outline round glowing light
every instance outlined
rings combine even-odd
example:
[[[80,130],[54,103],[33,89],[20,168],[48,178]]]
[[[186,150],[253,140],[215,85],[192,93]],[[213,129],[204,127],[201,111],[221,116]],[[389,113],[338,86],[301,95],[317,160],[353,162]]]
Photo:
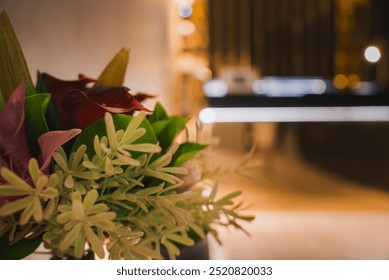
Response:
[[[185,21],[181,21],[178,25],[178,32],[183,36],[188,36],[194,33],[195,29],[195,26],[193,22],[189,20],[183,20]]]
[[[374,63],[378,62],[381,56],[381,52],[380,51],[377,47],[373,46],[369,46],[365,51],[364,53],[365,59],[369,62]]]
[[[202,110],[201,110],[199,114],[199,118],[202,123],[209,124],[214,123],[216,119],[216,114],[214,110],[210,108],[206,108]]]
[[[349,82],[348,78],[343,74],[338,74],[334,77],[333,81],[333,85],[334,83],[335,88],[342,90],[346,88],[348,86]]]
[[[178,14],[183,18],[187,18],[191,16],[193,12],[193,9],[191,5],[186,3],[187,4],[180,4],[178,7]]]
[[[316,79],[312,81],[312,85],[311,85],[313,93],[321,94],[325,92],[327,88],[326,82],[320,79]]]
[[[224,97],[228,92],[228,85],[224,81],[217,79],[213,79],[206,82],[203,87],[204,92],[207,97],[216,98]]]

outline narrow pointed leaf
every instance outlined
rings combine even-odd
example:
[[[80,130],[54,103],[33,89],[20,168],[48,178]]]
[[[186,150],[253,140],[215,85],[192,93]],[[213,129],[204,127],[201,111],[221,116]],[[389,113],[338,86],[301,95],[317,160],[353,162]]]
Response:
[[[124,78],[129,59],[129,50],[123,49],[122,48],[108,64],[100,75],[94,86],[95,87],[111,86],[112,87],[119,87],[123,85]]]
[[[103,118],[84,129],[81,133],[77,138],[72,148],[72,152],[76,151],[80,145],[86,144],[87,148],[86,153],[91,159],[95,153],[94,148],[94,140],[97,134],[100,140],[104,136],[106,136],[106,126]],[[144,119],[139,127],[145,128],[146,133],[135,141],[134,144],[141,143],[150,143],[155,144],[157,143],[157,139],[151,126],[151,125],[147,119]],[[112,115],[116,130],[125,130],[133,118],[134,117],[126,115],[120,114]],[[135,159],[138,156],[133,155]]]
[[[105,254],[104,251],[102,244],[102,243],[98,237],[92,230],[89,226],[84,226],[83,229],[88,241],[90,244],[93,250],[99,258],[103,258]]]
[[[29,196],[15,201],[14,201],[2,206],[0,209],[0,216],[7,216],[15,213],[27,207],[32,203],[33,199],[34,198]]]
[[[0,42],[2,42],[0,45],[0,87],[2,95],[5,101],[10,97],[12,93],[19,85],[23,80],[26,84],[26,93],[27,95],[35,93],[35,91],[23,52],[14,31],[9,18],[6,12],[2,11],[0,15]]]

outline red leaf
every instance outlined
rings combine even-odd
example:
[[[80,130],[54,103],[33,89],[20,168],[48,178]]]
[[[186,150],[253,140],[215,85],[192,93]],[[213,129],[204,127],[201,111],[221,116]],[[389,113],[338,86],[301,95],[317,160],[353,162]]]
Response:
[[[56,78],[52,76],[42,72],[41,76],[45,86],[45,88],[48,92],[52,94],[53,101],[59,114],[61,123],[64,128],[70,128],[69,120],[67,115],[61,104],[63,100],[67,95],[70,92],[74,90],[79,90],[83,91],[88,83],[94,82],[95,80],[87,77],[83,75],[79,75],[80,80],[64,81]]]
[[[155,96],[145,93],[136,93],[138,94],[134,95],[134,97],[137,101],[141,102],[149,98],[155,98]]]
[[[84,92],[80,91],[73,91],[66,96],[63,100],[62,105],[68,115],[72,127],[84,128],[96,121],[104,116],[105,112],[109,112],[113,114],[127,114],[132,115],[135,111],[139,111],[141,110],[151,112],[146,108],[133,96],[129,93],[127,88],[121,87],[100,87],[88,90]]]

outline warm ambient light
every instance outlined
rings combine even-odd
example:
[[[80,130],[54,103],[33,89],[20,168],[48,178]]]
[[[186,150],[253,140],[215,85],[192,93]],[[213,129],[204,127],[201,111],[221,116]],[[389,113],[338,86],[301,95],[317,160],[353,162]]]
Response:
[[[333,84],[337,89],[342,90],[346,88],[348,86],[349,82],[348,78],[343,74],[338,74],[334,77],[333,82]]]
[[[365,59],[369,62],[374,63],[378,62],[381,56],[381,52],[380,51],[377,47],[373,46],[369,46],[365,51],[364,53]]]
[[[360,106],[358,107],[276,107],[268,108],[262,107],[258,108],[250,107],[241,108],[237,107],[229,108],[206,108],[200,111],[199,117],[200,121],[206,124],[215,123],[248,122],[350,122],[389,121],[389,106]]]

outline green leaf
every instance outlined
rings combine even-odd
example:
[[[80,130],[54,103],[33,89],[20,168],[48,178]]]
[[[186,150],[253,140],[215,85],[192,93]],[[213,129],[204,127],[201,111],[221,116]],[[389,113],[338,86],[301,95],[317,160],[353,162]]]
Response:
[[[163,107],[158,101],[155,107],[153,114],[149,116],[149,120],[152,124],[158,121],[164,120],[169,117],[168,116],[165,109]]]
[[[26,85],[26,95],[35,93],[35,91],[27,65],[25,58],[10,21],[7,14],[4,10],[0,15],[0,82],[1,80],[0,89],[4,101],[8,100],[15,89],[19,86],[22,81],[25,81]]]
[[[189,237],[195,241],[197,241],[206,237],[205,234],[204,229],[202,228],[198,225],[194,223],[190,223],[192,224],[189,224],[189,229],[190,227],[189,233]]]
[[[132,251],[143,256],[153,259],[160,259],[161,257],[161,256],[160,252],[150,249],[144,246],[131,246],[131,251]]]
[[[166,248],[168,253],[169,259],[174,260],[176,259],[176,255],[177,257],[180,253],[180,251],[177,246],[175,246],[172,242],[166,241],[163,244],[165,248]]]
[[[51,94],[32,94],[34,95],[27,96],[25,102],[25,123],[26,131],[29,143],[34,155],[37,156],[39,153],[39,147],[37,142],[37,138],[43,134],[49,131],[46,121],[45,114],[51,98]]]
[[[72,152],[74,152],[83,144],[87,146],[87,150],[86,153],[91,159],[95,153],[94,150],[93,142],[95,135],[98,135],[100,138],[107,135],[106,130],[106,126],[103,118],[94,123],[83,130],[77,138],[72,148]],[[156,144],[158,141],[153,129],[152,129],[151,125],[147,119],[144,119],[140,126],[146,130],[146,132],[143,136],[136,140],[133,144],[142,143],[149,143]],[[125,130],[128,125],[133,117],[131,116],[120,114],[112,115],[115,126],[116,131],[121,130]],[[136,158],[136,153],[134,153],[133,157]]]
[[[160,145],[162,149],[167,149],[173,142],[176,136],[184,129],[186,124],[189,120],[189,118],[177,116],[173,116],[169,117],[166,112],[166,111],[160,103],[156,103],[153,114],[148,117],[151,124],[158,139]]]
[[[163,149],[167,149],[173,142],[178,134],[185,128],[186,124],[189,120],[189,118],[177,116],[173,116],[169,118],[171,120],[167,126],[166,124],[166,126],[159,135],[158,139],[161,147]]]
[[[153,124],[152,122],[152,126],[157,137],[158,138],[159,138],[164,129],[169,125],[172,120],[172,119],[169,118],[167,119],[156,121]]]
[[[202,144],[191,142],[186,142],[182,144],[181,144],[176,152],[173,156],[173,158],[171,164],[173,166],[182,166],[183,163],[192,158],[198,153],[206,148],[208,146]]]
[[[125,74],[129,59],[129,50],[123,49],[118,52],[105,68],[94,85],[94,87],[102,87],[107,86],[114,87],[118,87],[122,86]]]
[[[61,126],[58,112],[53,100],[52,99],[49,103],[45,114],[47,118],[46,119],[47,125],[50,131],[56,130],[60,130]],[[37,74],[36,91],[36,92],[40,93],[49,92],[46,87],[44,79],[42,74],[38,70]]]
[[[169,239],[169,240],[174,242],[177,243],[187,246],[192,246],[194,245],[194,241],[190,238],[186,236],[184,236],[177,234],[171,234],[166,237]]]
[[[42,241],[42,236],[38,236],[34,238],[29,239],[27,238],[23,239],[12,245],[9,244],[8,235],[7,233],[0,238],[0,260],[13,260],[22,259],[26,257],[32,253],[38,248]]]
[[[227,203],[229,202],[236,197],[240,195],[241,195],[242,192],[240,191],[235,191],[233,192],[228,194],[224,196],[217,201],[217,203]]]

